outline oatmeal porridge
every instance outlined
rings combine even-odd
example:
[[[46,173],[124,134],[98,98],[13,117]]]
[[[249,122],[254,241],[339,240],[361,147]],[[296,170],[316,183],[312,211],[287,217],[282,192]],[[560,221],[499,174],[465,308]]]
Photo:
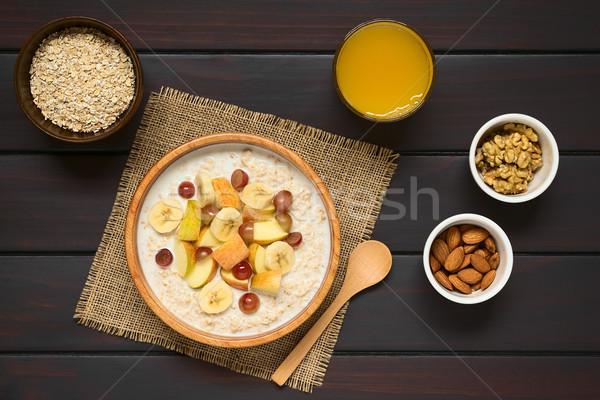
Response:
[[[331,251],[330,228],[324,204],[317,189],[301,171],[282,157],[253,145],[219,144],[197,149],[177,160],[160,174],[148,192],[142,205],[137,228],[137,244],[139,260],[150,289],[172,314],[199,330],[223,336],[242,337],[270,331],[286,323],[302,312],[318,292],[327,271]]]

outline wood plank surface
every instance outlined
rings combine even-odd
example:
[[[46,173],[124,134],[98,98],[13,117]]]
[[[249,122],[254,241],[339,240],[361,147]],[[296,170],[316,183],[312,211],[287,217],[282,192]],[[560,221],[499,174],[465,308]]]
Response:
[[[395,252],[420,252],[429,233],[442,219],[458,213],[473,212],[487,216],[498,223],[507,233],[516,252],[600,252],[600,215],[597,210],[600,187],[583,181],[582,174],[592,177],[600,175],[600,156],[562,156],[557,177],[550,188],[538,198],[525,204],[512,205],[499,202],[485,195],[474,182],[469,170],[466,156],[401,156],[372,238],[385,242]],[[0,252],[74,252],[93,252],[97,249],[115,198],[118,184],[126,159],[126,155],[90,154],[84,155],[0,155],[0,187],[4,188],[0,202],[0,218],[10,229],[0,230]],[[353,196],[345,197],[348,207],[352,206]]]
[[[600,352],[600,312],[597,306],[597,283],[600,279],[596,256],[563,256],[559,257],[517,256],[511,278],[502,292],[488,302],[472,306],[458,305],[447,300],[434,291],[424,274],[421,256],[394,256],[392,270],[383,283],[360,294],[351,301],[335,350],[339,352],[419,352],[550,352]],[[109,351],[145,351],[150,345],[106,334],[78,325],[72,317],[92,260],[90,256],[52,257],[13,256],[0,258],[0,292],[7,301],[0,302],[0,352]],[[158,346],[152,350],[165,351]]]
[[[561,151],[600,151],[600,136],[595,131],[596,93],[600,92],[600,55],[510,55],[454,55],[438,57],[437,81],[432,95],[422,110],[405,120],[396,123],[376,125],[363,140],[407,152],[468,151],[472,138],[482,124],[494,116],[510,112],[518,112],[532,115],[546,124],[554,134]],[[4,129],[0,130],[0,148],[4,151],[32,151],[41,152],[91,150],[96,151],[129,151],[149,94],[165,86],[238,105],[251,110],[273,114],[351,138],[361,138],[373,124],[354,115],[340,102],[334,89],[331,73],[332,55],[209,55],[174,54],[168,55],[142,55],[145,97],[135,118],[119,133],[103,141],[87,144],[64,143],[49,137],[29,122],[16,103],[12,79],[0,79],[0,95],[7,100],[0,111]],[[8,77],[12,75],[16,58],[15,54],[0,54],[0,75]]]
[[[66,0],[54,6],[49,6],[42,0],[32,0],[25,2],[5,2],[2,8],[3,22],[0,26],[0,49],[19,49],[32,32],[47,22],[70,15],[83,15],[103,20],[122,32],[137,49],[220,50],[304,50],[333,51],[348,31],[358,24],[374,18],[393,18],[409,23],[421,31],[435,50],[496,50],[501,49],[534,50],[562,49],[571,50],[599,50],[595,20],[587,16],[599,14],[599,3],[588,0],[574,0],[567,2],[556,0],[541,2],[533,0],[475,1],[414,2],[360,1],[296,1],[292,2],[262,1],[197,2],[189,1],[176,1],[166,4],[158,0],[118,2],[112,1],[84,2],[73,0]]]
[[[344,399],[405,399],[418,400],[446,398],[455,399],[578,399],[597,398],[598,390],[597,381],[600,359],[596,357],[471,357],[355,356],[347,357],[333,356],[323,388],[316,388],[312,394],[317,398]],[[199,397],[237,400],[242,396],[258,398],[306,399],[308,394],[280,387],[270,382],[244,375],[194,359],[174,356],[147,356],[135,355],[113,356],[91,355],[30,357],[26,356],[0,356],[0,392],[11,398],[43,400],[56,398],[91,399],[160,398],[195,399]]]
[[[600,215],[597,211],[599,194],[595,193],[599,185],[586,183],[584,176],[597,176],[600,172],[600,158],[596,156],[561,156],[558,173],[551,186],[538,198],[522,204],[507,204],[491,198],[476,185],[470,172],[467,157],[401,156],[379,219],[372,238],[383,241],[394,251],[420,252],[429,234],[441,220],[459,213],[475,213],[483,215],[497,222],[509,236],[514,252],[598,252],[600,248],[600,233],[597,228],[600,224]],[[401,214],[403,205],[406,210],[404,217],[397,219]],[[435,219],[437,210],[439,210],[439,220]],[[435,206],[438,198],[440,207]]]

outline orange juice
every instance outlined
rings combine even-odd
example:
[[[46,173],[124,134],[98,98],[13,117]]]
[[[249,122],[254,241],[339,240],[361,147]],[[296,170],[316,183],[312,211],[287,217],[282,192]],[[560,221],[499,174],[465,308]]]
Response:
[[[425,40],[415,30],[400,22],[388,20],[375,20],[360,25],[350,32],[338,49],[334,61],[334,76],[339,94],[345,104],[354,112],[368,119],[383,122],[389,122],[404,118],[416,111],[428,97],[435,78],[435,69],[433,53]]]

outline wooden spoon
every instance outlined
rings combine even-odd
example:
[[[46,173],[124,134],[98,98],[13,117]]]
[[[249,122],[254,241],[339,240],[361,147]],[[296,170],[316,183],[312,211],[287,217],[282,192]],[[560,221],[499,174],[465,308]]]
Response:
[[[355,294],[379,282],[388,275],[393,260],[390,251],[383,243],[371,240],[359,244],[350,254],[344,282],[340,291],[335,299],[324,313],[273,374],[271,379],[280,386],[284,384],[326,328],[342,306]]]

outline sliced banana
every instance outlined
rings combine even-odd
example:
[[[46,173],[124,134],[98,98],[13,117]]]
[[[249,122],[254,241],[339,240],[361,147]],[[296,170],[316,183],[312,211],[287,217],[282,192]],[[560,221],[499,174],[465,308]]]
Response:
[[[246,185],[241,193],[240,197],[243,202],[250,207],[257,209],[262,209],[267,207],[271,203],[273,198],[275,194],[272,189],[264,185],[256,183]]]
[[[239,227],[243,222],[241,213],[237,209],[230,207],[225,207],[218,212],[211,223],[210,230],[214,237],[223,242],[227,241],[236,235]]]
[[[148,217],[150,225],[159,233],[167,233],[173,231],[179,224],[183,216],[183,211],[180,203],[175,198],[164,198],[152,207],[149,212]]]
[[[233,293],[229,286],[224,281],[220,280],[217,281],[213,280],[204,286],[199,295],[199,304],[202,311],[209,314],[216,314],[225,311],[231,304],[233,300]]]
[[[265,266],[268,271],[281,270],[283,275],[291,271],[295,262],[295,254],[293,248],[286,242],[278,241],[271,244],[266,248],[265,257]]]
[[[215,193],[212,184],[211,179],[207,173],[201,171],[196,174],[194,181],[197,189],[197,197],[201,207],[205,207],[206,205],[213,204],[215,200]]]

